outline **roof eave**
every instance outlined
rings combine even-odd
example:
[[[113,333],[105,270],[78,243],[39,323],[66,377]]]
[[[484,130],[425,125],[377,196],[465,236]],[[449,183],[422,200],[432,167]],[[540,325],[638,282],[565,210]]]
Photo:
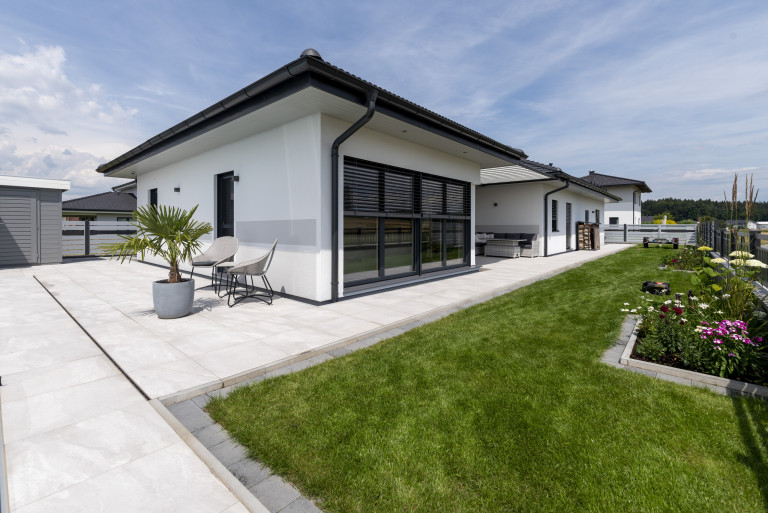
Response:
[[[396,118],[499,158],[512,162],[528,157],[522,150],[505,145],[380,88],[353,75],[314,57],[301,57],[259,80],[150,139],[111,161],[98,166],[97,171],[108,176],[158,153],[159,146],[165,147],[174,145],[213,129],[231,120],[227,114],[238,114],[234,109],[255,101],[257,111],[261,102],[256,102],[261,96],[268,96],[262,100],[270,103],[269,93],[277,91],[278,87],[306,73],[310,80],[304,87],[318,84],[312,81],[312,76],[326,81],[327,90],[337,87],[351,94],[342,95],[335,91],[328,91],[363,105],[369,91],[378,89],[377,111]],[[270,99],[274,101],[295,91],[283,91],[281,96]]]

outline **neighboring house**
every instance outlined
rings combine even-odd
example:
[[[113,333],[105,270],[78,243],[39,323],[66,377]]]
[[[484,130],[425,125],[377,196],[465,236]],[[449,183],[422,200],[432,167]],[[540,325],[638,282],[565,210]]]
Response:
[[[116,192],[127,193],[134,194],[132,195],[136,196],[137,189],[136,180],[131,180],[131,181],[112,187],[112,191]]]
[[[69,181],[34,178],[18,176],[0,176],[0,265],[19,265],[60,263],[62,259],[62,223],[61,218],[62,192],[70,189]]]
[[[548,256],[578,249],[576,228],[578,223],[601,223],[601,215],[611,203],[621,199],[606,190],[583,180],[572,176],[551,164],[547,165],[529,160],[521,160],[517,165],[481,170],[481,186],[477,188],[476,208],[477,232],[498,232],[537,233],[539,238],[539,256]],[[604,244],[604,231],[600,228],[600,242]]]
[[[624,224],[641,224],[641,207],[642,201],[641,194],[653,192],[644,181],[601,174],[590,170],[589,175],[581,177],[581,179],[597,186],[604,188],[612,194],[621,198],[620,202],[608,205],[604,214],[604,223],[609,224],[619,225]]]
[[[233,235],[240,240],[237,262],[263,255],[275,239],[280,241],[268,276],[277,291],[316,302],[330,301],[364,290],[470,270],[474,262],[475,186],[481,183],[481,169],[507,166],[527,156],[522,151],[503,144],[389,92],[324,61],[314,50],[308,49],[300,58],[105,164],[96,170],[108,176],[136,179],[138,204],[167,204],[189,209],[198,206],[196,218],[215,227],[207,243],[220,236]]]
[[[122,192],[106,192],[93,195],[65,201],[62,204],[62,217],[67,221],[131,221],[131,216],[137,205],[136,195],[130,193]]]

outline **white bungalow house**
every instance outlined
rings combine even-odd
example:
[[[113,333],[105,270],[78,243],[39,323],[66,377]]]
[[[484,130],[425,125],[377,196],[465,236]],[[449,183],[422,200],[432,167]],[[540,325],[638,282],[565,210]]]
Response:
[[[581,179],[594,185],[604,188],[612,194],[622,199],[618,202],[607,205],[604,214],[604,222],[611,225],[642,224],[641,215],[642,193],[648,193],[652,192],[648,185],[643,181],[601,174],[590,170],[589,175],[581,177]]]
[[[198,204],[196,219],[212,223],[215,232],[206,241],[229,234],[240,240],[236,262],[258,257],[278,238],[278,246],[268,277],[278,292],[314,302],[333,301],[364,289],[469,271],[474,264],[475,186],[481,184],[481,169],[507,166],[527,157],[522,151],[503,144],[393,94],[324,61],[316,51],[308,49],[301,57],[96,169],[107,176],[135,179],[138,205],[165,204],[190,209]]]
[[[538,242],[538,256],[549,256],[577,249],[577,226],[581,223],[599,224],[600,244],[605,243],[601,220],[602,214],[611,203],[621,199],[602,188],[568,174],[551,164],[547,165],[525,159],[512,166],[481,170],[481,184],[477,189],[476,206],[477,230],[482,233],[537,233]]]

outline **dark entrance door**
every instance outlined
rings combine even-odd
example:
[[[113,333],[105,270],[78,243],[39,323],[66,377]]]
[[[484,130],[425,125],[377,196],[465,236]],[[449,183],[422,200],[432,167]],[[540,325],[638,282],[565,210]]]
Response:
[[[573,250],[571,241],[572,235],[572,203],[566,203],[566,250]]]
[[[217,228],[216,237],[227,236],[234,236],[234,172],[217,175]]]

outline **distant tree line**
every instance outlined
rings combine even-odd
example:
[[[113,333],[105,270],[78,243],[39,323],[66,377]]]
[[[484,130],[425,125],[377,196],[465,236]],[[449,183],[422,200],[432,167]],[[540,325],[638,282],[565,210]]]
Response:
[[[725,221],[730,220],[730,211],[725,201],[680,199],[672,198],[666,198],[657,200],[643,200],[642,205],[642,213],[645,217],[666,214],[679,223],[685,220],[706,221],[715,219]],[[768,201],[754,203],[752,221],[768,221]],[[736,209],[735,220],[744,219],[745,215],[745,202],[739,202]]]

